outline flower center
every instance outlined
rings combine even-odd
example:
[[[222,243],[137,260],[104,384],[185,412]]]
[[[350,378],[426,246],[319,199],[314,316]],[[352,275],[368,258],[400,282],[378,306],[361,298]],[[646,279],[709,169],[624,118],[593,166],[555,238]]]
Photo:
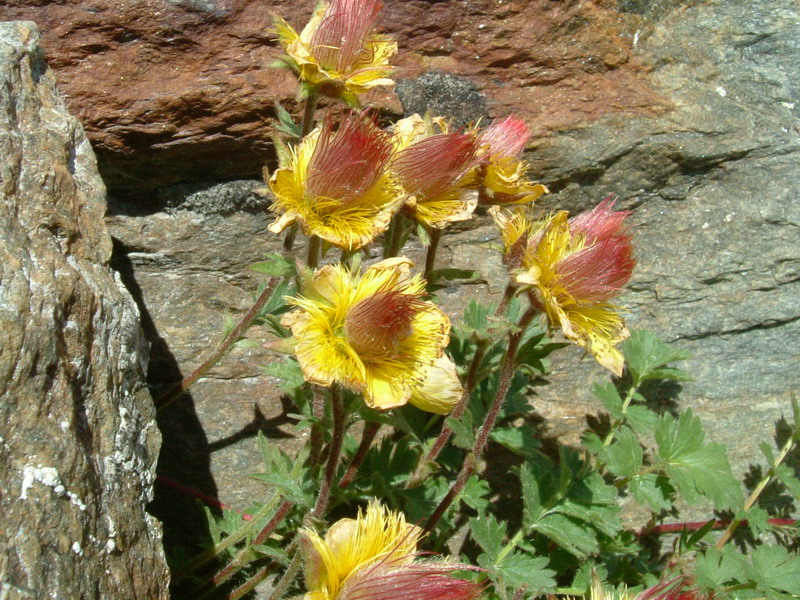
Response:
[[[417,295],[402,293],[398,291],[388,291],[375,294],[361,301],[351,308],[345,319],[345,333],[348,342],[356,351],[363,360],[377,359],[398,356],[400,343],[411,335],[413,318],[427,306]]]

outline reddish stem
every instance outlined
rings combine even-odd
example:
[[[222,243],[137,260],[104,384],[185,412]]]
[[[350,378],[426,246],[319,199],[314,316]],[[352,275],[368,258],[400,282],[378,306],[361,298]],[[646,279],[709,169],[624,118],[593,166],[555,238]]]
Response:
[[[246,521],[253,519],[252,515],[243,512],[235,509],[228,505],[223,503],[217,499],[202,493],[161,475],[157,475],[156,480],[157,482],[166,486],[172,488],[181,493],[198,499],[207,505],[216,508],[234,510],[242,515],[242,519]]]
[[[707,525],[709,521],[699,521],[697,522],[687,522],[657,525],[640,530],[636,535],[641,536],[652,534],[662,534],[679,533],[684,530],[689,531],[695,531],[699,530]],[[792,526],[798,522],[794,519],[774,518],[768,518],[768,524],[776,526]],[[727,520],[715,520],[712,529],[721,529],[727,527],[731,521]],[[747,520],[743,520],[741,524],[747,525]]]
[[[382,424],[374,422],[369,422],[365,425],[360,444],[346,472],[338,484],[339,488],[344,489],[352,482],[380,428]]]

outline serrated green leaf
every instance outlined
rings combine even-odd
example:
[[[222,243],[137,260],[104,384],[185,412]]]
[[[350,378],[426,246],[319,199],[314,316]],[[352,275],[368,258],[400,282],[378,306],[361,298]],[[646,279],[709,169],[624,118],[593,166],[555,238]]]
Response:
[[[520,467],[518,474],[520,479],[523,504],[523,524],[527,527],[532,526],[540,516],[543,511],[542,501],[540,492],[539,483],[536,476],[528,464]]]
[[[758,589],[767,593],[776,590],[788,593],[796,597],[800,597],[800,556],[794,555],[781,546],[768,546],[764,545],[756,548],[751,555],[753,574]]]
[[[730,551],[730,547],[725,547],[723,553],[711,547],[704,553],[696,554],[695,576],[698,584],[702,587],[713,590],[718,590],[724,587],[728,582],[741,581],[737,578],[746,570],[746,566],[740,555]]]
[[[800,481],[794,475],[794,470],[790,467],[784,464],[780,464],[775,470],[776,477],[786,488],[789,493],[797,499],[800,499]]]
[[[649,506],[654,512],[667,511],[671,509],[672,505],[670,498],[674,492],[674,488],[670,485],[667,477],[651,473],[635,476],[629,481],[629,488],[635,500],[641,504]]]
[[[278,490],[283,496],[287,500],[301,506],[309,507],[313,504],[309,493],[299,485],[299,483],[292,478],[280,473],[257,473],[250,476],[253,478],[265,484]]]
[[[541,444],[529,427],[511,427],[509,428],[498,428],[493,430],[490,435],[492,440],[514,453],[527,458],[534,456],[535,450],[539,448]]]
[[[506,533],[506,524],[499,522],[492,514],[487,513],[470,519],[470,534],[475,541],[485,552],[491,564],[493,564],[503,547],[503,543]]]
[[[634,330],[628,339],[623,342],[621,346],[628,368],[633,378],[634,385],[638,386],[643,381],[653,377],[655,371],[665,366],[669,363],[687,359],[690,355],[687,351],[674,349],[664,343],[648,330]],[[669,371],[665,370],[665,375],[670,375]]]
[[[262,556],[270,558],[281,564],[286,565],[289,561],[288,555],[284,550],[261,544],[262,545],[251,545],[250,549]]]
[[[593,530],[581,524],[566,516],[556,513],[552,513],[537,521],[531,528],[546,536],[567,551],[582,560],[599,551],[599,545]]]
[[[463,321],[464,325],[473,331],[478,332],[484,332],[487,326],[489,314],[493,311],[491,306],[477,302],[476,300],[472,299],[467,306],[464,311]]]
[[[479,512],[484,512],[489,504],[488,497],[491,491],[488,482],[474,475],[468,479],[460,496],[460,500],[472,508]]]
[[[592,391],[593,395],[600,400],[604,407],[612,418],[619,420],[623,418],[623,402],[616,387],[610,382],[600,383],[594,385]]]
[[[623,426],[618,430],[615,440],[611,445],[606,447],[604,451],[600,453],[601,458],[610,472],[620,477],[632,477],[642,469],[644,455],[638,438],[630,428]]]
[[[553,591],[556,585],[555,578],[556,572],[547,568],[549,562],[547,558],[541,557],[535,558],[516,551],[504,557],[496,567],[498,573],[506,587],[515,589],[525,587],[526,591],[526,597],[534,597],[545,591]]]
[[[270,253],[267,260],[249,265],[249,268],[254,271],[274,277],[282,277],[294,274],[295,270],[295,263],[287,258],[278,253]]]
[[[431,240],[430,235],[428,231],[423,224],[418,222],[416,232],[421,244],[426,248],[430,246]]]
[[[718,444],[703,444],[705,436],[699,419],[693,416],[690,409],[681,414],[677,422],[668,414],[662,416],[655,428],[655,438],[658,445],[658,458],[669,476],[685,499],[691,504],[698,503],[701,494],[711,499],[717,509],[737,508],[743,505],[743,499],[741,486],[732,473],[725,448]]]
[[[287,358],[282,361],[262,366],[265,373],[280,380],[279,389],[283,391],[289,392],[302,385],[305,381],[299,363],[292,358]]]
[[[770,445],[765,442],[761,442],[759,446],[766,459],[769,466],[771,468],[775,467],[775,459],[774,454]]]
[[[453,431],[453,444],[458,447],[467,450],[472,448],[475,442],[475,435],[473,429],[472,414],[466,410],[458,420],[452,417],[447,417],[446,422],[447,426]]]
[[[645,406],[634,405],[628,407],[625,413],[627,421],[633,429],[640,435],[646,435],[652,433],[658,420],[658,415],[654,412]]]

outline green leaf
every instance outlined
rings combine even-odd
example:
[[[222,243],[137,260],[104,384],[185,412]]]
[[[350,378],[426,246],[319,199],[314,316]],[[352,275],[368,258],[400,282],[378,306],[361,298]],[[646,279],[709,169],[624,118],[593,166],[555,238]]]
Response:
[[[426,248],[430,246],[431,240],[430,235],[427,230],[423,224],[418,222],[416,232],[421,244]]]
[[[691,355],[686,351],[674,349],[661,341],[651,332],[644,330],[634,330],[628,339],[623,342],[621,346],[628,368],[633,378],[634,385],[638,387],[640,383],[648,379],[661,379],[684,380],[689,376],[676,369],[663,369],[669,363],[687,359]]]
[[[275,128],[278,131],[288,136],[296,139],[300,139],[302,132],[302,128],[300,124],[295,122],[288,111],[286,111],[280,103],[276,101],[274,105],[276,110],[276,114],[278,118],[278,123]]]
[[[490,564],[494,564],[498,555],[503,547],[503,543],[506,533],[506,524],[499,522],[492,514],[486,513],[480,516],[469,519],[470,527],[469,531],[472,537],[484,551],[489,559]]]
[[[620,477],[632,477],[642,469],[643,461],[643,451],[640,445],[638,438],[630,428],[623,426],[618,431],[614,443],[607,447],[600,455],[610,472]]]
[[[599,544],[592,529],[564,515],[555,513],[547,515],[533,525],[532,529],[544,535],[573,555],[582,560],[599,551]]]
[[[649,506],[654,512],[667,511],[671,509],[672,504],[670,499],[674,493],[674,488],[670,485],[667,477],[653,473],[649,473],[633,477],[629,483],[629,489],[635,500],[641,504]]]
[[[625,413],[627,421],[637,434],[644,435],[652,433],[658,420],[658,415],[654,412],[645,406],[639,406],[636,405],[628,407]]]
[[[610,382],[594,384],[592,391],[593,395],[600,400],[606,410],[613,419],[621,420],[623,417],[623,402],[616,387]]]
[[[482,304],[472,298],[464,311],[463,322],[464,326],[475,332],[484,332],[488,323],[488,316],[493,310],[492,305]]]
[[[286,358],[283,361],[269,364],[262,367],[266,374],[280,380],[279,387],[280,391],[290,392],[296,388],[304,384],[304,380],[302,372],[298,362],[292,358]]]
[[[461,493],[460,500],[472,508],[479,512],[484,512],[487,508],[489,504],[488,498],[491,492],[488,482],[473,474],[467,481]]]
[[[446,422],[447,426],[453,431],[453,444],[460,448],[467,450],[471,449],[475,442],[475,435],[473,429],[472,415],[469,411],[465,411],[459,419],[451,417],[447,417]]]
[[[524,465],[520,467],[518,474],[520,479],[524,513],[523,516],[523,524],[527,527],[531,527],[538,519],[541,515],[543,511],[542,501],[539,487],[540,483],[529,465]],[[549,483],[549,478],[543,483]]]
[[[529,427],[511,427],[509,428],[498,428],[493,430],[490,435],[491,439],[504,447],[514,453],[527,458],[534,456],[535,450],[539,448],[541,444]]]
[[[794,470],[787,465],[781,463],[775,470],[775,476],[786,488],[791,495],[800,500],[800,480],[794,476]]]
[[[659,449],[657,457],[678,490],[690,504],[698,503],[701,494],[711,499],[717,509],[738,508],[744,504],[740,483],[733,476],[725,448],[718,444],[703,444],[704,433],[699,419],[693,416],[690,409],[681,414],[677,423],[670,414],[662,415],[657,424],[655,430],[655,438]]]
[[[306,507],[311,507],[313,503],[311,496],[296,480],[281,473],[257,473],[250,476],[253,478],[275,489],[287,500]]]
[[[251,545],[250,549],[261,555],[272,559],[281,564],[286,565],[289,561],[288,555],[284,550],[261,544],[262,545]]]
[[[268,260],[252,264],[248,267],[254,271],[273,277],[283,277],[294,274],[295,270],[295,263],[287,258],[278,253],[268,253]]]
[[[697,554],[696,559],[695,574],[697,582],[701,587],[714,590],[720,589],[730,582],[737,581],[739,576],[745,571],[746,567],[740,555],[730,551],[730,547],[726,547],[721,552],[712,547],[708,549],[705,553]]]
[[[790,594],[796,598],[800,596],[800,556],[790,554],[788,550],[780,546],[768,546],[764,545],[756,548],[751,555],[754,578],[757,584],[757,588],[767,593],[776,590]]]
[[[526,597],[534,597],[545,591],[553,591],[556,585],[555,578],[556,572],[548,568],[548,559],[544,557],[535,558],[518,552],[514,552],[504,557],[496,566],[503,583],[510,588],[516,588],[526,587]]]

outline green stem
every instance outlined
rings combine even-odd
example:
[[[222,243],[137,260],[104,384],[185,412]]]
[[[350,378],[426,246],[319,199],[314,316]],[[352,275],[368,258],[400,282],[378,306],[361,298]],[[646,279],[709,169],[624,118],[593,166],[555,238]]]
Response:
[[[775,475],[776,469],[788,455],[794,445],[796,433],[794,430],[781,450],[774,464],[770,468],[745,502],[744,507],[744,512],[749,511],[756,502],[763,491]],[[721,536],[716,545],[716,549],[720,550],[731,537],[742,522],[742,518],[735,518],[730,523]]]
[[[442,233],[441,229],[430,227],[428,231],[430,238],[430,243],[427,250],[424,273],[424,277],[428,283],[432,283],[432,278],[435,267],[436,256]]]
[[[281,278],[272,276],[267,283],[264,289],[253,305],[234,328],[216,347],[206,360],[189,375],[172,387],[155,401],[155,407],[157,411],[162,410],[183,394],[193,384],[210,370],[242,336],[258,316],[275,289]]]
[[[314,117],[319,97],[317,93],[312,92],[307,97],[305,101],[303,118],[301,124],[301,138],[305,137],[312,130],[314,122]]]
[[[630,387],[623,402],[622,408],[623,418],[618,419],[613,423],[609,432],[604,440],[603,445],[608,446],[611,444],[617,432],[624,421],[624,415],[628,408],[638,388],[635,384]]]
[[[430,532],[462,490],[470,475],[474,472],[477,463],[487,443],[509,389],[515,371],[517,351],[527,328],[538,312],[536,308],[530,307],[521,318],[518,326],[518,330],[509,335],[509,343],[501,365],[501,371],[497,390],[491,406],[477,435],[472,450],[467,456],[456,480],[424,526],[424,532]]]
[[[390,226],[390,231],[388,232],[389,240],[384,255],[384,259],[398,256],[401,250],[402,241],[406,226],[406,219],[399,211],[394,217]]]

